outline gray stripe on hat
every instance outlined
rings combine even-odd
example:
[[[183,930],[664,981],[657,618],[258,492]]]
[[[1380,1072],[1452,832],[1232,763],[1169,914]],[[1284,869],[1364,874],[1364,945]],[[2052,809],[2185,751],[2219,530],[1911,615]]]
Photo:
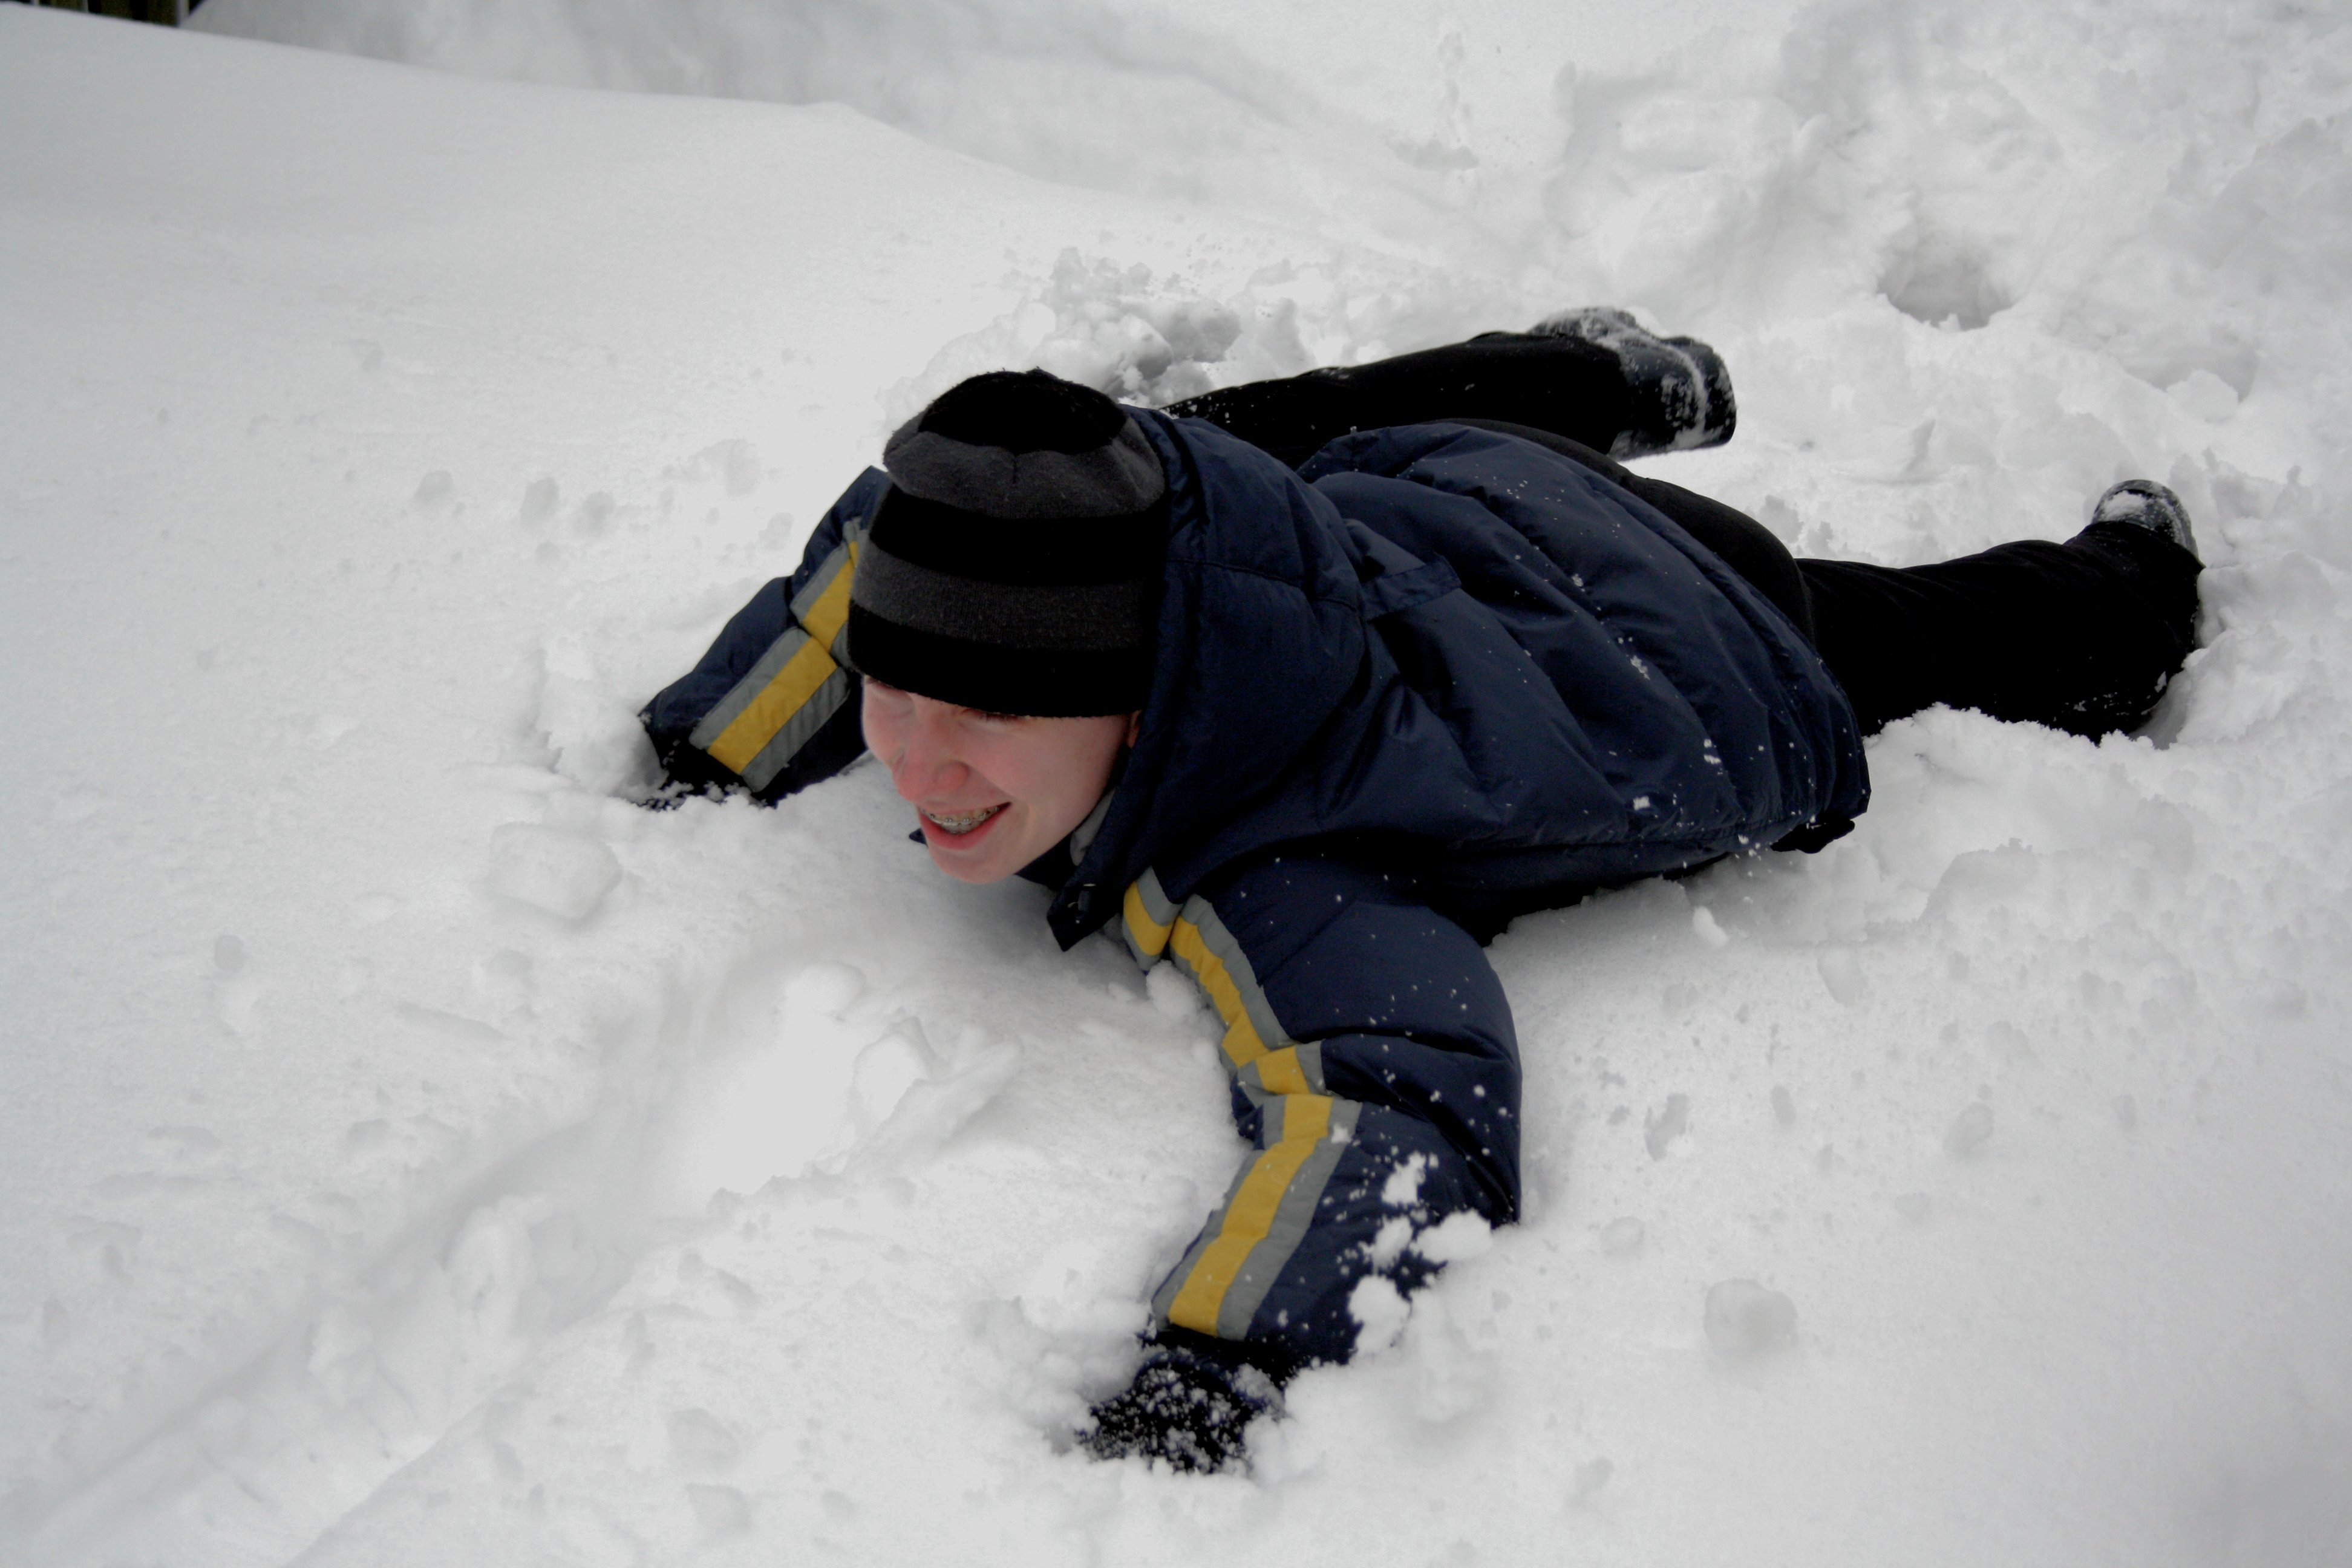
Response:
[[[1150,641],[1147,619],[1152,585],[1148,580],[1089,584],[1017,584],[991,583],[940,573],[891,554],[869,539],[862,549],[852,587],[852,603],[880,618],[918,631],[1003,647],[1055,651],[1115,651],[1139,648]]]
[[[1000,519],[1038,520],[1113,516],[1141,510],[1166,493],[1166,478],[1159,458],[1132,419],[1124,422],[1118,435],[1100,447],[1080,453],[1038,450],[1017,453],[1004,447],[970,444],[917,428],[920,416],[894,433],[885,447],[885,466],[895,484],[919,499]]]

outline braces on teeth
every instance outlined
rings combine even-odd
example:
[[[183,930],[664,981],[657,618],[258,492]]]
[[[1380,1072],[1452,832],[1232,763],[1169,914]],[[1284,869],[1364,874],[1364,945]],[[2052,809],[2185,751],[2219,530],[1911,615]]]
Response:
[[[930,822],[940,826],[951,835],[959,836],[971,832],[982,823],[1003,809],[1002,804],[959,816],[943,816],[925,811],[922,815]]]

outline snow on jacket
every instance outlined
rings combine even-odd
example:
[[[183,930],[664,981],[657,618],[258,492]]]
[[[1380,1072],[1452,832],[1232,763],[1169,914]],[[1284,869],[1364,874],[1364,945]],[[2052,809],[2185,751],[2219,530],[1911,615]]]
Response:
[[[1223,1021],[1236,1123],[1253,1146],[1225,1200],[1154,1295],[1159,1322],[1220,1339],[1271,1371],[1348,1356],[1359,1330],[1349,1296],[1375,1273],[1410,1289],[1430,1270],[1405,1238],[1464,1210],[1501,1224],[1517,1213],[1519,1069],[1509,1009],[1480,943],[1516,912],[1572,901],[1588,890],[1770,846],[1800,827],[1853,818],[1868,801],[1859,733],[1849,703],[1801,633],[1755,589],[1664,516],[1597,473],[1516,437],[1442,423],[1362,432],[1331,443],[1298,472],[1210,426],[1134,410],[1169,473],[1169,536],[1151,694],[1115,788],[1085,828],[1026,874],[1055,888],[1047,918],[1064,948],[1112,922],[1139,964],[1174,962],[1203,988]],[[849,581],[884,475],[868,469],[824,517],[794,577],[763,587],[690,673],[656,697],[643,717],[673,778],[740,785],[768,802],[838,771],[859,753],[857,678],[841,663]]]

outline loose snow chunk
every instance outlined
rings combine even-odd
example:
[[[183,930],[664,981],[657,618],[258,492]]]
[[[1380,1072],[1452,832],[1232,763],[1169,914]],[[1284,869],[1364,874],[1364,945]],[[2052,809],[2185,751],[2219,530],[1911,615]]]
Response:
[[[592,915],[622,878],[621,867],[609,847],[600,841],[582,835],[526,824],[509,824],[498,828],[491,837],[488,881],[493,891],[570,922],[580,923]]]
[[[1645,1116],[1644,1137],[1645,1147],[1652,1160],[1664,1159],[1673,1145],[1686,1133],[1689,1122],[1690,1097],[1685,1094],[1671,1094],[1663,1108]]]
[[[1630,1257],[1639,1252],[1645,1242],[1646,1231],[1643,1222],[1631,1216],[1622,1216],[1612,1221],[1602,1228],[1600,1238],[1602,1251],[1610,1257]]]
[[[930,1064],[918,1031],[903,1026],[894,1028],[859,1052],[853,1073],[853,1096],[866,1125],[876,1128],[887,1120],[914,1086],[931,1078]]]
[[[1450,1215],[1439,1224],[1422,1232],[1412,1244],[1413,1250],[1433,1262],[1445,1264],[1483,1256],[1492,1248],[1492,1227],[1478,1215],[1465,1210]]]
[[[1990,1106],[1978,1102],[1970,1105],[1958,1115],[1946,1133],[1944,1142],[1945,1150],[1955,1158],[1967,1158],[1975,1156],[1991,1137],[1994,1126],[1993,1115]]]
[[[706,1410],[697,1407],[679,1410],[671,1415],[667,1425],[672,1460],[677,1467],[694,1473],[719,1471],[732,1464],[741,1454],[742,1443],[728,1426]]]
[[[1857,954],[1852,948],[1832,948],[1822,953],[1817,962],[1817,969],[1823,984],[1833,999],[1845,1007],[1859,1005],[1869,994],[1869,985]]]
[[[685,1489],[686,1496],[707,1542],[741,1534],[751,1528],[751,1519],[749,1499],[739,1488],[704,1483],[689,1483]]]
[[[1728,1279],[1710,1287],[1706,1299],[1705,1332],[1714,1350],[1727,1356],[1758,1356],[1776,1352],[1795,1342],[1796,1311],[1790,1297],[1748,1279]]]
[[[1391,1208],[1405,1208],[1416,1204],[1423,1177],[1430,1163],[1426,1155],[1415,1153],[1402,1162],[1383,1184],[1381,1197],[1383,1204]]]
[[[1357,1281],[1349,1297],[1349,1310],[1360,1327],[1355,1349],[1359,1355],[1383,1350],[1396,1342],[1411,1315],[1411,1307],[1393,1282],[1382,1275],[1369,1275]]]
[[[1384,1221],[1375,1235],[1371,1244],[1371,1257],[1376,1268],[1385,1268],[1392,1265],[1413,1240],[1413,1226],[1410,1215],[1396,1215]]]
[[[1146,973],[1145,982],[1147,994],[1153,1007],[1164,1017],[1172,1022],[1181,1022],[1202,1010],[1204,1004],[1199,989],[1172,964],[1158,964]]]
[[[2168,396],[2185,411],[2210,423],[2221,423],[2234,416],[2240,405],[2240,394],[2230,383],[2210,370],[2200,368],[2166,387]],[[2136,513],[2142,505],[2140,497],[2128,495],[2118,499],[2129,503],[2129,510]]]
[[[526,486],[518,514],[518,521],[524,526],[534,528],[543,527],[554,515],[560,503],[561,489],[557,480],[548,476],[541,476]]]

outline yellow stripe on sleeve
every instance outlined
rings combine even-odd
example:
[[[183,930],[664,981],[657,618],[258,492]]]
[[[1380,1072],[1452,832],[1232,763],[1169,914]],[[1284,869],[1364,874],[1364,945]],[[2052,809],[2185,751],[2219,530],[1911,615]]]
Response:
[[[1264,1057],[1268,1051],[1223,961],[1209,949],[1193,921],[1180,917],[1174,925],[1171,951],[1189,968],[1228,1027],[1222,1047],[1235,1068]]]
[[[1131,941],[1138,950],[1156,959],[1166,948],[1171,938],[1171,927],[1153,920],[1146,906],[1139,885],[1130,884],[1125,895],[1122,905],[1122,914]]]
[[[1228,1205],[1218,1235],[1202,1252],[1168,1310],[1171,1323],[1214,1336],[1223,1302],[1253,1248],[1268,1235],[1283,1199],[1301,1166],[1328,1132],[1333,1101],[1325,1096],[1296,1095],[1283,1100],[1283,1135],[1278,1142],[1257,1156]]]
[[[853,542],[848,563],[800,621],[809,639],[733,721],[706,749],[709,755],[740,775],[838,668],[828,649],[846,618],[857,547]]]
[[[855,570],[860,551],[859,542],[853,540],[846,544],[848,558],[845,567],[801,618],[801,623],[814,642],[830,648],[847,616]]]
[[[1257,1063],[1260,1085],[1271,1095],[1305,1095],[1314,1092],[1299,1062],[1297,1047],[1290,1047],[1261,1056]]]

